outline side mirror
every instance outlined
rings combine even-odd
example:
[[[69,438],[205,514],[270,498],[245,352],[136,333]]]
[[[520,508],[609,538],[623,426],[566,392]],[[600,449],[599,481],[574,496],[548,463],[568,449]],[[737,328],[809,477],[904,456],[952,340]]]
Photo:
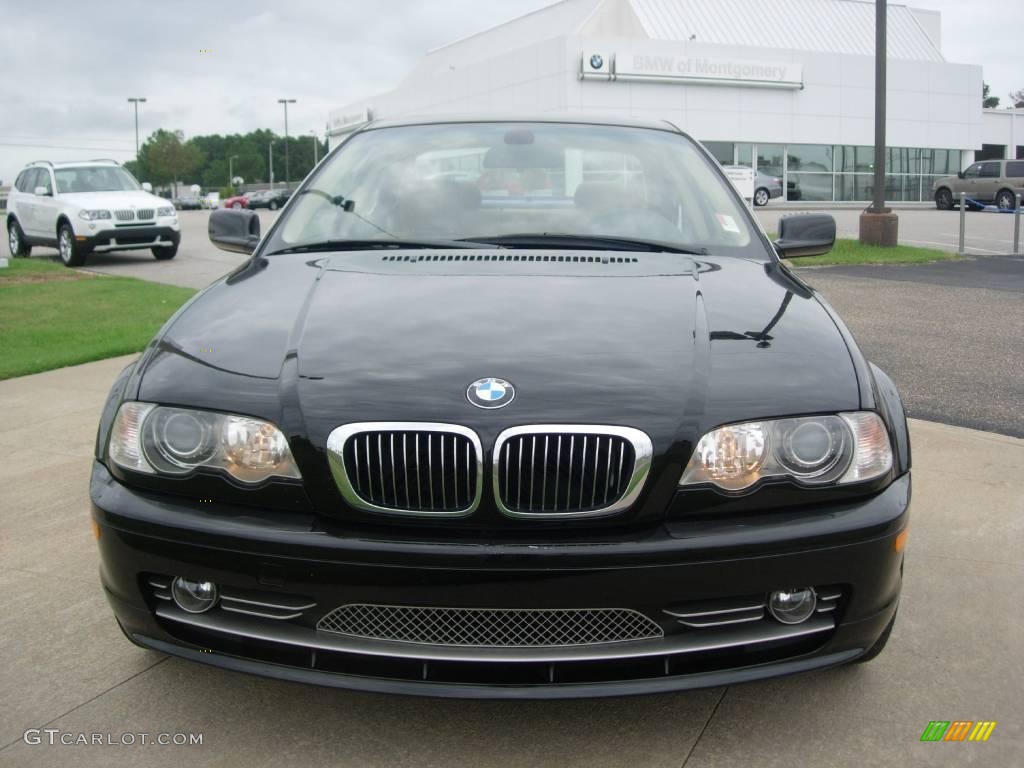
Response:
[[[779,236],[774,244],[781,258],[789,258],[822,255],[831,251],[834,245],[836,234],[836,226],[834,218],[830,215],[818,214],[799,214],[781,218],[779,222]]]
[[[208,226],[209,237],[212,243],[222,250],[239,253],[250,254],[255,250],[260,240],[260,223],[258,215],[252,210],[217,209],[210,214]]]
[[[957,176],[960,180],[961,179],[965,178],[965,174],[962,170],[957,172]]]
[[[147,182],[143,182],[141,186],[142,186],[142,188],[145,192],[152,193],[153,189],[151,183]]]
[[[50,193],[47,187],[43,186],[38,186],[34,188],[34,194],[37,196],[50,196]]]

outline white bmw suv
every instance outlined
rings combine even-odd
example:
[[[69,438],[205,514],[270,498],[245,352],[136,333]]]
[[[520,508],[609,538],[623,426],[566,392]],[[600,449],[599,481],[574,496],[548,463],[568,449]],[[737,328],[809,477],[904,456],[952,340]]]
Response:
[[[31,163],[20,173],[8,197],[6,219],[11,256],[29,256],[33,246],[57,247],[66,266],[81,266],[90,253],[134,249],[150,249],[154,257],[160,260],[172,259],[176,254],[180,240],[180,227],[175,209],[169,201],[151,194],[148,185],[140,185],[132,175],[113,160],[53,163],[46,161]]]

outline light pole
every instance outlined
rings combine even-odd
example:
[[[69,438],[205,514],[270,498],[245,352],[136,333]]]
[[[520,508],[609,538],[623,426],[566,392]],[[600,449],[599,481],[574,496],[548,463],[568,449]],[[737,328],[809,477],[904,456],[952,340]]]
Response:
[[[133,103],[134,107],[135,137],[136,160],[138,160],[139,150],[138,112],[138,103],[144,103],[148,100],[144,97],[130,97],[126,100],[130,103]]]
[[[314,141],[313,143],[314,149],[314,169],[318,163],[318,138],[315,130],[311,129],[309,132]]]
[[[234,182],[233,167],[233,160],[238,158],[238,155],[234,155],[229,157],[229,187],[233,187]]]
[[[273,185],[274,181],[273,176],[273,149],[274,143],[272,140],[269,144],[269,181],[270,189],[273,189]]]
[[[871,206],[861,214],[859,224],[859,239],[861,243],[889,247],[896,246],[898,242],[898,216],[885,206],[886,112],[887,19],[887,0],[875,0],[875,35],[874,176],[873,200]]]
[[[288,144],[288,104],[292,103],[296,103],[296,99],[282,99],[278,99],[278,103],[284,104],[285,138],[285,149],[286,171],[286,190],[290,183],[289,149]]]

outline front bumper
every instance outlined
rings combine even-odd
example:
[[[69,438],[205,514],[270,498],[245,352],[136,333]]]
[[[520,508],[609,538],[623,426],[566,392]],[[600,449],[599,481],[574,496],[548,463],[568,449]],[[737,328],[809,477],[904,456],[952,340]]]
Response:
[[[121,485],[97,462],[92,479],[93,514],[100,528],[101,580],[125,635],[140,645],[224,668],[336,687],[442,696],[537,698],[619,695],[723,685],[834,665],[855,659],[873,645],[897,611],[904,559],[894,542],[907,523],[911,478],[906,474],[875,497],[828,510],[837,532],[832,542],[818,534],[812,543],[751,545],[747,530],[730,544],[716,532],[714,544],[667,529],[621,541],[559,544],[381,540],[320,529],[312,518],[282,514],[270,518],[240,510],[214,509],[139,493]],[[438,607],[472,610],[628,609],[660,626],[663,636],[631,641],[525,647],[505,647],[406,642],[323,630],[317,622],[338,607],[354,605]],[[810,585],[834,599],[802,625],[783,625],[770,618],[696,628],[675,618],[680,606],[727,606],[715,615],[728,618],[729,605],[777,590]],[[187,614],[168,600],[165,585],[176,575],[217,582],[226,598],[208,613]]]
[[[117,228],[110,228],[94,232],[90,231],[75,233],[79,245],[93,252],[104,252],[118,250],[147,249],[154,247],[170,247],[178,245],[180,241],[180,229],[178,224],[172,225],[136,226]]]

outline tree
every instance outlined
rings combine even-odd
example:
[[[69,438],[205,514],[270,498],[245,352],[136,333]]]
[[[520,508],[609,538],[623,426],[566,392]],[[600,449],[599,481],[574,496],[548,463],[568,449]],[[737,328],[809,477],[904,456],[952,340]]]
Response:
[[[215,190],[231,185],[230,175],[244,177],[246,185],[269,182],[268,151],[270,143],[274,142],[274,178],[276,182],[284,182],[284,138],[269,130],[259,129],[243,134],[194,136],[185,142],[180,132],[160,130],[151,135],[140,150],[138,161],[132,161],[125,166],[141,181],[150,181],[155,184],[164,184],[176,181],[199,184],[205,189]],[[289,136],[288,147],[293,185],[312,171],[314,157],[313,136],[307,135]],[[327,144],[318,138],[316,155],[323,157],[327,151]]]
[[[1024,108],[1024,88],[1023,88],[1009,94],[1009,98],[1010,100],[1016,108]]]
[[[138,162],[139,170],[148,177],[146,180],[159,184],[173,183],[174,189],[173,193],[176,197],[178,181],[189,177],[203,164],[204,158],[202,152],[194,143],[183,141],[183,132],[158,129],[146,141],[139,153]]]
[[[990,109],[998,108],[1000,102],[1000,98],[996,96],[990,96],[990,87],[987,83],[983,83],[983,108]]]

